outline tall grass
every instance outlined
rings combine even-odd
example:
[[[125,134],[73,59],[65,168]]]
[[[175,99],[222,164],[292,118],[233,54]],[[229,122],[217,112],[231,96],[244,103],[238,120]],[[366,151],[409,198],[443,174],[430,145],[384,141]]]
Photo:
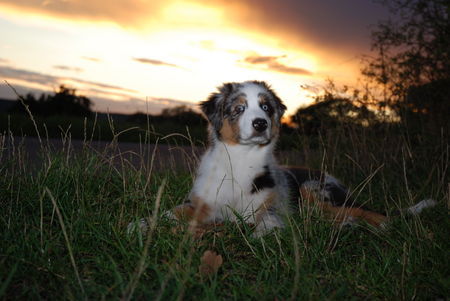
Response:
[[[282,163],[303,164],[331,172],[350,185],[358,202],[375,209],[390,212],[429,196],[439,201],[439,205],[418,217],[398,216],[386,231],[378,231],[365,224],[354,227],[336,227],[326,220],[317,209],[300,205],[297,212],[287,219],[287,228],[260,239],[251,238],[252,230],[249,225],[228,223],[192,236],[187,229],[164,218],[162,213],[183,201],[191,186],[197,151],[183,150],[192,160],[189,169],[180,170],[175,163],[178,155],[169,151],[163,159],[147,146],[147,141],[157,141],[160,145],[162,140],[144,136],[138,151],[132,154],[141,160],[130,160],[127,154],[121,154],[115,131],[112,142],[102,149],[95,148],[87,135],[82,148],[75,152],[70,135],[62,135],[64,148],[53,150],[45,141],[36,149],[26,149],[20,138],[4,133],[0,138],[0,200],[2,213],[0,219],[0,299],[194,299],[205,300],[228,299],[337,299],[435,299],[449,297],[449,221],[448,216],[449,188],[448,176],[449,143],[443,136],[412,136],[402,128],[386,128],[382,134],[343,126],[318,137],[292,136],[298,146],[281,156]],[[212,250],[223,256],[223,264],[216,273],[208,276],[199,272],[200,259],[205,250]],[[131,235],[126,232],[128,223],[141,217],[148,218],[150,229],[144,233],[139,230]],[[37,153],[32,162],[27,159],[31,152]]]

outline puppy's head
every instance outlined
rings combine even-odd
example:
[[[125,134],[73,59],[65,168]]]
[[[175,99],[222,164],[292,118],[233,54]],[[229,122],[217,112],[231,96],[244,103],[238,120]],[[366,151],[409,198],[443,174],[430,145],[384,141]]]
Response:
[[[261,145],[265,145],[275,141],[278,136],[280,127],[280,121],[286,107],[281,100],[265,82],[251,81],[239,83],[226,83],[218,88],[218,92],[211,94],[207,100],[201,103],[201,107],[210,124],[210,129],[214,138],[228,144]]]

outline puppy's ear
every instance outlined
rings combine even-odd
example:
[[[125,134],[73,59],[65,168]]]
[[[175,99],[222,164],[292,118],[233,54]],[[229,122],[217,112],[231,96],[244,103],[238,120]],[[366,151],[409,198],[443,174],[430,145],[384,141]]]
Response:
[[[213,118],[214,119],[217,112],[217,108],[219,107],[220,99],[220,94],[218,93],[214,93],[209,96],[207,100],[200,103],[200,106],[203,113],[207,119],[207,120],[211,122]]]
[[[222,119],[224,118],[225,112],[224,112],[226,100],[233,90],[234,84],[232,83],[226,83],[218,88],[219,91],[210,95],[206,101],[200,103],[201,109],[204,114],[209,122],[213,125],[215,129],[220,129],[222,125]]]
[[[280,118],[282,117],[287,108],[283,103],[281,99],[274,93],[274,98],[277,105],[277,110]]]

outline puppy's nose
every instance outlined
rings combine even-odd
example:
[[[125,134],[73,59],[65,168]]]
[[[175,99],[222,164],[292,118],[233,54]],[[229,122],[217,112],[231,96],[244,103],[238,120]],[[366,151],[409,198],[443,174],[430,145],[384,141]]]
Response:
[[[266,130],[268,126],[268,124],[266,120],[261,118],[256,118],[252,123],[252,124],[254,128],[257,132],[262,132]]]

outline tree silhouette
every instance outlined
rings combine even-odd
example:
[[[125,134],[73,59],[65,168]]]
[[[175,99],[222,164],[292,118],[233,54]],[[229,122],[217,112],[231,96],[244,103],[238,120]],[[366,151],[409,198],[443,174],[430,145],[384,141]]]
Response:
[[[429,83],[421,85],[409,87],[406,97],[401,115],[411,123],[417,123],[426,124],[434,128],[450,130],[450,124],[449,120],[450,112],[450,78],[448,79],[435,80]]]
[[[26,111],[24,105],[27,106],[30,111],[35,115],[41,115],[41,107],[42,99],[45,95],[43,93],[38,101],[35,96],[33,94],[29,93],[24,96],[19,96],[20,98],[11,107],[8,111],[12,113],[26,113]]]
[[[76,90],[61,85],[54,95],[42,94],[37,100],[34,95],[30,93],[23,97],[19,98],[9,111],[13,113],[25,113],[24,103],[33,114],[43,116],[57,115],[72,116],[81,116],[86,117],[91,115],[92,113],[91,109],[92,103],[90,99],[81,95],[77,95]]]
[[[159,123],[166,122],[184,125],[193,126],[203,126],[207,123],[202,116],[202,115],[196,112],[187,106],[185,105],[182,105],[163,109],[159,115],[150,115],[140,112],[130,115],[127,119],[128,122],[134,122],[140,124],[144,124],[148,122],[153,123]]]
[[[61,85],[58,91],[52,96],[48,96],[45,102],[46,109],[46,113],[50,114],[57,114],[77,116],[89,116],[91,113],[91,100],[84,96],[77,95],[75,89],[68,88],[62,85]]]
[[[328,93],[323,96],[317,97],[315,103],[308,106],[299,108],[296,113],[291,116],[291,120],[296,124],[301,132],[308,135],[314,135],[324,131],[345,125],[358,126],[366,126],[370,124],[376,119],[376,115],[365,106],[359,106],[347,98],[338,97],[332,94]]]
[[[376,51],[376,57],[366,57],[365,66],[362,71],[365,78],[383,88],[383,95],[380,104],[387,106],[394,111],[402,118],[408,118],[422,113],[428,118],[441,120],[448,111],[450,99],[444,97],[448,92],[448,82],[450,78],[450,24],[449,20],[450,6],[448,0],[384,0],[380,2],[388,6],[394,14],[395,19],[379,23],[372,33],[372,49]],[[440,89],[441,92],[433,93],[432,89]],[[438,107],[432,109],[437,103]]]
[[[204,122],[202,115],[194,111],[186,105],[177,106],[163,109],[161,113],[161,117],[166,119],[170,119],[174,122],[193,126],[196,125],[202,125]]]

